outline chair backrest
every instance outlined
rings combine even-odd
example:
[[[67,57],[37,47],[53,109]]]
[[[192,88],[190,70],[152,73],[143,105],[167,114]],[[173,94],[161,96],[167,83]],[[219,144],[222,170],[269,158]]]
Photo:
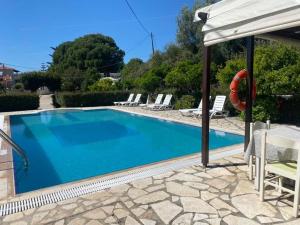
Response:
[[[198,109],[202,109],[202,98],[199,104]]]
[[[146,104],[149,104],[150,100],[150,95],[147,96]]]
[[[137,94],[135,98],[134,103],[139,103],[140,102],[141,94]]]
[[[262,133],[261,143],[262,147],[262,159],[265,159],[266,149],[266,144],[271,144],[271,145],[286,149],[294,149],[300,151],[300,141],[293,140],[286,137],[284,137],[276,135],[271,135],[266,132],[268,131],[265,131],[263,132]],[[300,164],[300,152],[298,152],[298,161]]]
[[[158,94],[156,100],[155,99],[155,104],[161,104],[162,98],[163,98],[163,94]]]
[[[259,121],[253,122],[255,123],[251,123],[250,128],[250,134],[253,135],[253,133],[257,130],[266,129],[270,129],[270,120],[266,120],[268,121],[265,123]]]
[[[202,109],[202,98],[199,104],[198,109]],[[211,100],[211,96],[209,96],[209,100]]]
[[[170,94],[166,95],[166,96],[163,102],[164,103],[162,104],[167,106],[171,104],[172,95]]]
[[[224,105],[225,104],[226,96],[221,95],[217,95],[219,96],[216,96],[213,107],[214,112],[215,111],[223,111]]]
[[[132,102],[134,95],[134,93],[131,93],[128,98],[127,102]]]

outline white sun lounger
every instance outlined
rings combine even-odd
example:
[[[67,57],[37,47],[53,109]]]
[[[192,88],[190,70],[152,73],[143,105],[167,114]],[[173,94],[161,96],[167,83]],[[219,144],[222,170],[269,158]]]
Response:
[[[122,105],[131,103],[133,99],[134,95],[134,93],[131,93],[129,96],[127,101],[118,102],[114,102],[114,105]]]
[[[182,114],[180,115],[187,116],[192,116],[193,114],[193,112],[197,112],[202,110],[202,98],[199,104],[198,108],[185,109],[181,109],[178,111]],[[211,96],[208,98],[211,99]]]
[[[173,95],[170,94],[166,95],[166,96],[162,104],[155,105],[155,104],[151,106],[148,106],[149,109],[154,110],[163,110],[170,109],[171,107],[171,102],[172,96]]]
[[[155,105],[160,105],[162,101],[163,95],[164,94],[158,94],[154,104],[147,104],[149,103],[145,104],[140,104],[139,106],[143,107],[147,109],[150,107],[154,106]]]
[[[142,94],[137,94],[134,101],[128,104],[130,106],[138,106],[140,102]]]
[[[147,100],[145,104],[140,104],[137,106],[144,107],[145,107],[149,105],[150,97],[148,94],[147,99]]]
[[[210,111],[209,109],[210,118],[211,118],[216,115],[224,115],[225,111],[224,113],[224,108],[226,97],[227,96],[220,95],[218,96],[216,96],[213,107]],[[193,112],[194,115],[198,116],[202,116],[202,111],[197,111]]]

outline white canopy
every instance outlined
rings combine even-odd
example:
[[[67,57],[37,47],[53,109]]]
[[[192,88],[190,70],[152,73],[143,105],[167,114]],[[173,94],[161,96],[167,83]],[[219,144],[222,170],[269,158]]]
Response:
[[[300,0],[224,0],[219,2],[197,10],[195,14],[195,21],[199,21],[202,19],[198,16],[202,13],[207,13],[207,20],[203,27],[204,37],[204,45],[208,46],[214,44],[248,36],[257,35],[264,38],[279,39],[289,40],[291,42],[297,42],[299,45],[300,39]],[[279,32],[285,30],[288,32]]]

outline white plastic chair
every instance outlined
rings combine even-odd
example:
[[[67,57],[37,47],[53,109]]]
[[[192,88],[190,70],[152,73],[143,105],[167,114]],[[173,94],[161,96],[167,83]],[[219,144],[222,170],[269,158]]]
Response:
[[[223,115],[224,115],[224,107],[226,99],[226,96],[221,95],[217,95],[219,96],[216,96],[213,107],[210,111],[209,109],[210,119],[214,116],[218,114]],[[197,111],[193,112],[194,115],[198,116],[202,116],[202,111]]]
[[[254,132],[258,130],[266,129],[270,129],[270,120],[267,120],[266,123],[265,123],[258,121],[250,124],[250,137],[253,138]],[[249,164],[249,180],[253,180],[253,170],[255,167],[253,167],[253,163],[254,159],[255,156],[251,155],[250,157]],[[259,171],[259,166],[260,166],[259,162],[259,158],[256,158],[256,172],[255,172],[258,179],[259,181],[259,174],[257,174],[257,171]],[[255,144],[254,142],[253,144]]]
[[[192,113],[195,112],[202,111],[202,98],[199,104],[198,108],[184,109],[179,109],[179,112],[182,114],[180,115],[187,116],[192,116]],[[211,99],[211,96],[208,98]]]
[[[296,141],[286,138],[280,136],[272,135],[268,135],[267,131],[264,131],[261,138],[261,157],[260,180],[260,200],[264,202],[265,186],[269,185],[294,195],[293,212],[294,216],[298,217],[299,198],[300,186],[300,141]],[[269,144],[286,149],[294,149],[298,151],[298,155],[297,162],[289,161],[268,161],[266,158],[266,153],[267,149],[266,148],[267,144]],[[295,186],[294,190],[292,190],[282,186],[282,182],[280,180],[284,177],[295,181]],[[275,174],[276,176],[271,178],[265,179],[265,173],[268,172]],[[278,184],[271,181],[279,179]]]
[[[162,104],[155,104],[151,106],[148,106],[149,109],[154,110],[165,110],[171,108],[171,101],[173,96],[170,94],[166,95],[166,96]]]
[[[142,94],[137,94],[134,101],[128,104],[130,106],[135,106],[139,105],[141,98]]]
[[[156,99],[154,103],[155,104],[149,104],[145,106],[147,109],[148,109],[155,106],[156,105],[160,105],[162,101],[163,97],[163,94],[158,94]]]
[[[133,99],[134,95],[134,93],[131,93],[129,96],[127,101],[115,102],[114,101],[114,105],[121,105],[131,103]]]

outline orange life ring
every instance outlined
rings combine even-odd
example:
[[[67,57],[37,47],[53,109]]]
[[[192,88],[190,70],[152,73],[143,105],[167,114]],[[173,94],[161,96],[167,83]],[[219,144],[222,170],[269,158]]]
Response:
[[[230,94],[230,100],[233,106],[237,109],[241,111],[245,111],[246,107],[246,102],[239,99],[238,92],[238,87],[241,80],[246,78],[248,74],[246,70],[241,70],[236,74],[231,83],[230,86],[231,93]],[[255,99],[256,95],[256,85],[255,81],[253,81],[252,98]]]

